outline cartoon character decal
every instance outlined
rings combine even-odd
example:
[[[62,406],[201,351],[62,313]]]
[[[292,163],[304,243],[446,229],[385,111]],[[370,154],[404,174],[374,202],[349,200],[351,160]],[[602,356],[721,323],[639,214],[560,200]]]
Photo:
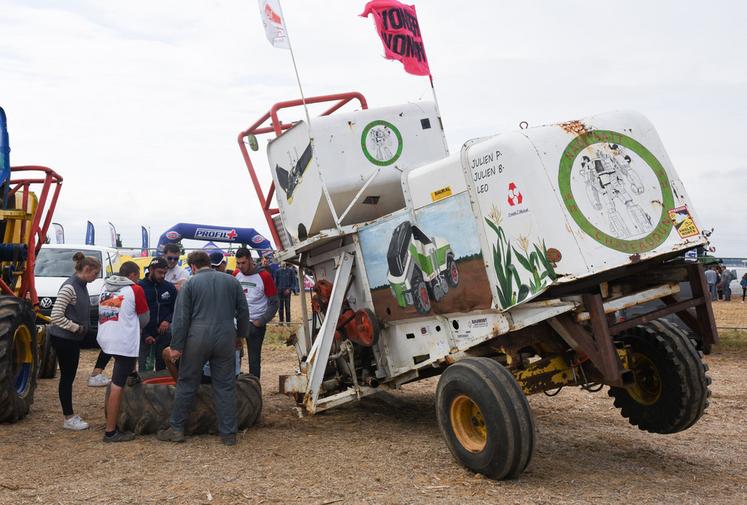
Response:
[[[653,229],[654,222],[651,216],[643,210],[637,199],[645,193],[645,188],[640,177],[632,165],[632,159],[618,144],[608,144],[595,147],[593,156],[584,155],[581,160],[580,174],[586,185],[586,195],[593,208],[604,213],[609,223],[610,230],[615,237],[624,238],[647,233]],[[623,212],[627,218],[623,217]]]

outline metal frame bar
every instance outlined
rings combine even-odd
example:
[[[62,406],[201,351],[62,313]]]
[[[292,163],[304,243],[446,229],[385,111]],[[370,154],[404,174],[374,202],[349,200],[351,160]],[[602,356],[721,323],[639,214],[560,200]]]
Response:
[[[605,312],[601,294],[586,294],[582,296],[585,307],[590,314],[591,332],[575,321],[575,317],[569,314],[563,314],[547,321],[574,350],[583,354],[591,361],[600,373],[605,384],[621,387],[634,381],[632,373],[624,368],[617,353]]]
[[[298,99],[275,103],[269,111],[264,114],[247,129],[239,133],[237,140],[259,202],[276,246],[282,248],[279,234],[271,217],[281,211],[277,208],[270,208],[275,189],[274,180],[265,194],[258,178],[245,143],[245,138],[250,135],[256,136],[265,134],[274,133],[275,137],[279,137],[283,131],[292,127],[294,123],[283,123],[277,115],[280,110],[304,105],[304,100]],[[336,102],[326,110],[319,116],[324,116],[332,114],[353,100],[357,100],[363,110],[368,108],[367,102],[364,96],[358,92],[343,93],[310,97],[305,99],[306,105],[311,104],[329,102]],[[269,126],[263,126],[268,120],[272,120]]]
[[[319,395],[336,330],[342,307],[351,277],[354,260],[354,255],[344,251],[339,258],[339,264],[336,270],[333,287],[324,320],[307,358],[307,363],[308,388],[305,398],[306,407],[309,412],[314,413],[319,399]],[[312,368],[308,368],[309,362]]]

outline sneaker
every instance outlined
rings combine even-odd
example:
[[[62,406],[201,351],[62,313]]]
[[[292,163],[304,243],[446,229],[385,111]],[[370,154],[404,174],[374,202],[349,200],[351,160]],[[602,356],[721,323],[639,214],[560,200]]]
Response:
[[[103,437],[103,443],[112,443],[132,441],[135,437],[134,433],[129,431],[121,432],[117,430],[112,436],[107,436],[106,433]]]
[[[224,445],[229,446],[233,446],[237,445],[237,439],[235,434],[230,434],[232,435],[221,435],[221,441]]]
[[[176,443],[184,442],[185,440],[184,432],[176,430],[171,427],[164,429],[157,431],[156,438],[161,441],[178,442]]]
[[[102,373],[94,376],[90,376],[87,383],[89,387],[104,387],[108,385],[111,381],[105,374]]]
[[[80,431],[89,428],[89,424],[81,419],[79,415],[77,415],[65,420],[63,424],[63,428],[76,431]]]

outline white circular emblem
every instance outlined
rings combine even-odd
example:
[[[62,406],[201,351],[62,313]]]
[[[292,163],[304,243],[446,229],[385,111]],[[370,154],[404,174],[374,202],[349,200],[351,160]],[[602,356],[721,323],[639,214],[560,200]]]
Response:
[[[39,302],[41,307],[47,309],[52,307],[53,303],[52,299],[49,297],[44,297]]]

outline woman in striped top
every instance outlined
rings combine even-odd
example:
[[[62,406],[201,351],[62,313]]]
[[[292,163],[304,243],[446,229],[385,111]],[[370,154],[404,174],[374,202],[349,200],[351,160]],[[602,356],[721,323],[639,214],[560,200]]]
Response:
[[[87,429],[89,425],[74,413],[72,403],[72,389],[78,366],[80,354],[80,344],[90,327],[90,300],[86,285],[96,279],[101,269],[101,264],[96,258],[84,256],[83,252],[77,252],[73,257],[75,264],[75,273],[63,283],[59,291],[51,312],[51,325],[49,329],[50,341],[56,352],[60,368],[59,397],[65,419],[63,425],[64,429],[79,430]]]

